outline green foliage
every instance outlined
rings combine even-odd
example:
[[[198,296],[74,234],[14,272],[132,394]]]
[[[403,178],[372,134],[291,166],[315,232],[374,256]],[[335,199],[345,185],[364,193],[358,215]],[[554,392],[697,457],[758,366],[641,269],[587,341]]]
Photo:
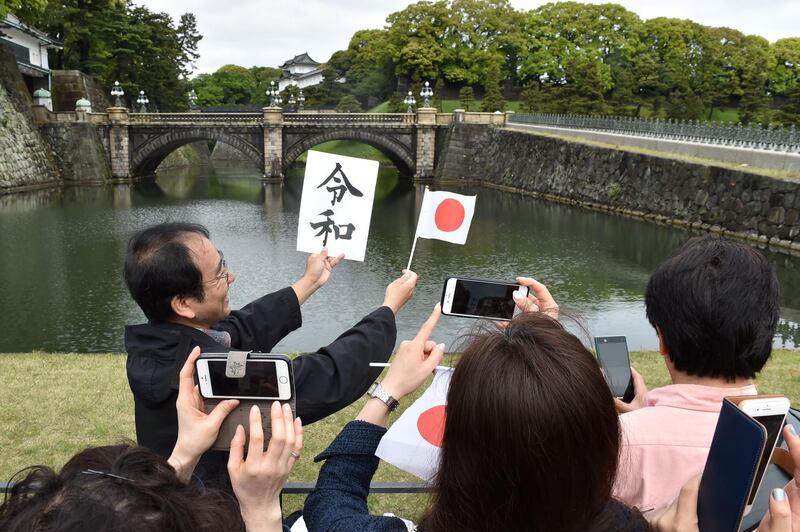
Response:
[[[500,66],[496,63],[492,63],[489,68],[486,79],[485,86],[485,95],[482,104],[482,110],[486,112],[503,111],[505,102],[502,97],[500,86],[501,81]]]
[[[357,99],[353,96],[348,94],[343,96],[336,106],[336,111],[343,113],[354,113],[363,112],[363,108]]]
[[[48,0],[0,0],[0,19],[3,19],[8,13],[13,13],[23,21],[31,24],[35,23],[44,11],[48,4]]]
[[[191,85],[198,95],[198,105],[202,107],[228,105],[249,105],[264,106],[268,104],[266,93],[271,81],[277,81],[281,73],[281,69],[264,67],[252,67],[248,69],[235,65],[225,65],[212,74],[201,74],[192,79]],[[288,94],[284,94],[284,102],[288,101]],[[292,88],[296,96],[296,88]]]
[[[392,94],[389,100],[386,112],[393,113],[402,113],[406,111],[405,105],[403,101],[403,97],[401,93],[395,90]]]
[[[470,86],[464,86],[459,92],[459,105],[462,109],[469,112],[474,104],[474,89]]]
[[[148,8],[116,0],[50,0],[36,17],[27,17],[27,21],[49,34],[63,39],[64,49],[53,53],[51,64],[53,68],[80,70],[96,77],[109,88],[117,79],[122,83],[129,106],[139,91],[144,90],[150,101],[150,108],[164,111],[185,109],[188,104],[186,96],[189,87],[185,80],[193,68],[193,62],[197,57],[197,43],[202,38],[197,31],[195,17],[190,13],[184,14],[177,27],[169,14],[152,12]],[[24,4],[37,5],[40,0],[35,0]]]
[[[444,80],[439,77],[433,87],[434,93],[432,101],[432,106],[436,108],[440,112],[442,112],[442,99],[445,86]]]

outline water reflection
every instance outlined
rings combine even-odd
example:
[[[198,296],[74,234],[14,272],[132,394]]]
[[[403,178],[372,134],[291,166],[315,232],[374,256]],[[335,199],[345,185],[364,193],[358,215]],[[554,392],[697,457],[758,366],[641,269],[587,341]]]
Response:
[[[0,352],[44,350],[94,352],[122,350],[122,325],[144,320],[122,284],[121,265],[127,240],[136,229],[167,220],[195,221],[207,225],[238,277],[231,291],[232,306],[240,306],[265,293],[292,283],[304,270],[305,255],[295,251],[303,168],[294,168],[284,184],[263,184],[254,168],[222,163],[217,166],[170,170],[138,184],[42,191],[0,197],[0,280],[0,309],[7,324],[0,338]],[[657,339],[644,314],[642,295],[648,277],[655,265],[692,235],[684,231],[491,190],[458,189],[461,193],[478,192],[475,220],[465,247],[427,239],[418,242],[413,267],[422,277],[415,297],[397,318],[401,339],[412,335],[440,296],[443,279],[449,275],[509,279],[518,274],[529,274],[547,283],[566,311],[582,319],[591,334],[626,334],[632,349],[657,349]],[[406,266],[423,191],[389,168],[382,168],[377,186],[366,262],[340,265],[329,284],[304,305],[304,326],[277,346],[285,351],[310,350],[326,344],[382,301],[385,285]],[[782,319],[774,345],[792,347],[800,342],[800,296],[797,257],[770,253],[782,284]],[[443,318],[435,337],[451,346],[459,334],[474,323],[467,319]]]

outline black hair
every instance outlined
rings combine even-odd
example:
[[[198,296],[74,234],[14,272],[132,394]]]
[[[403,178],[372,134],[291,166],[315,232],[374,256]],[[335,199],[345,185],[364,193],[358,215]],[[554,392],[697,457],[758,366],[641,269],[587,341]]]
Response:
[[[202,276],[185,243],[186,236],[194,234],[209,238],[211,233],[201,224],[173,222],[151,226],[135,234],[129,241],[124,266],[124,279],[132,296],[149,320],[166,320],[174,316],[171,304],[172,298],[176,296],[192,297],[200,301],[204,299]]]
[[[779,318],[779,285],[773,266],[761,252],[747,245],[716,237],[706,236],[691,239],[655,269],[646,287],[645,301],[648,320],[657,329],[675,369],[692,376],[717,378],[722,377],[729,381],[739,378],[752,378],[761,370],[771,354],[772,341]]]
[[[91,530],[120,532],[219,531],[244,532],[245,528],[235,498],[221,490],[204,488],[192,483],[184,485],[164,458],[145,448],[125,444],[85,449],[70,459],[58,474],[46,466],[37,466],[21,471],[26,477],[13,486],[0,507],[0,530],[7,532],[66,532]]]

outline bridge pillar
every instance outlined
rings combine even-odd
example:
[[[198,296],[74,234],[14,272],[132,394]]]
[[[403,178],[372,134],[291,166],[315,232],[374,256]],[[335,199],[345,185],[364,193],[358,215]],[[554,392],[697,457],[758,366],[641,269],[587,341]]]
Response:
[[[416,154],[416,167],[415,180],[433,179],[434,175],[435,162],[434,158],[435,150],[436,120],[437,109],[433,108],[418,108],[417,113],[417,131]]]
[[[267,107],[263,108],[264,120],[263,118],[264,161],[264,178],[274,180],[283,180],[283,166],[282,159],[283,155],[282,136],[283,123],[282,110],[280,107]]]
[[[109,154],[112,178],[123,179],[130,178],[129,136],[128,121],[128,109],[123,107],[112,107],[107,109],[110,127],[109,130]]]

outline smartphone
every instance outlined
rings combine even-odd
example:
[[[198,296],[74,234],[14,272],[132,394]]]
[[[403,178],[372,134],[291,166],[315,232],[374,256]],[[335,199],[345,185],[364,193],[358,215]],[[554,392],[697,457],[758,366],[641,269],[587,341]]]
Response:
[[[785,418],[790,406],[790,401],[785,397],[757,398],[740,400],[738,407],[763,426],[767,434],[764,451],[755,474],[752,488],[744,512],[746,516],[751,510],[766,469],[771,460],[776,443],[781,433]]]
[[[515,291],[519,291],[527,297],[528,288],[515,283],[499,281],[484,280],[450,277],[445,280],[442,295],[441,306],[443,314],[457,316],[479,318],[490,318],[496,320],[509,320],[513,318],[516,306],[512,295]]]
[[[627,344],[625,336],[605,336],[594,338],[596,352],[599,363],[603,369],[606,380],[614,396],[626,402],[630,402],[634,396],[634,390]]]
[[[727,399],[724,399],[701,479],[697,503],[698,528],[704,532],[738,532],[749,496],[754,484],[754,476],[764,452],[767,435],[764,427]]]
[[[246,373],[243,378],[232,378],[226,377],[227,358],[199,358],[196,364],[198,381],[201,394],[204,398],[266,400],[291,400],[291,388],[288,363],[284,360],[261,359],[253,358],[247,360]]]

